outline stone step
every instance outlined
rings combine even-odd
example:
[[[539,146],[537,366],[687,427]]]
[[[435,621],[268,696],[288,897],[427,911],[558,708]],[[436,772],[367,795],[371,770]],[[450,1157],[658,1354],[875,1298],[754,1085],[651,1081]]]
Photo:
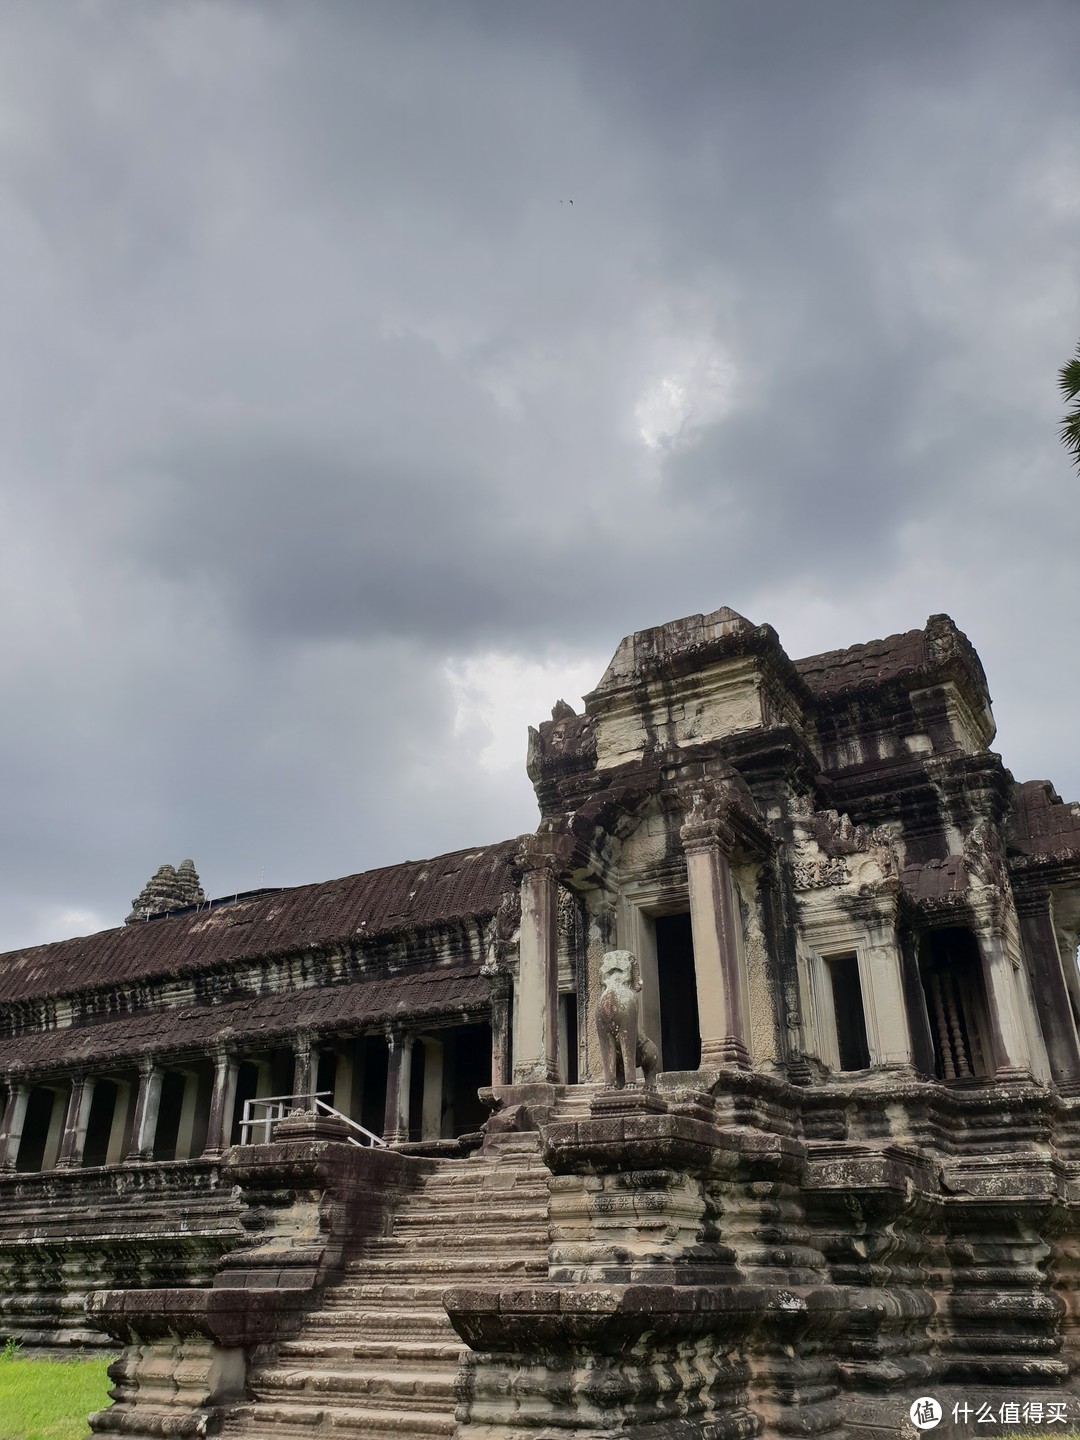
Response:
[[[480,1201],[485,1226],[491,1230],[493,1238],[502,1233],[513,1233],[529,1223],[536,1225],[546,1225],[548,1215],[546,1197],[543,1204],[536,1203],[517,1205],[493,1205]],[[394,1218],[393,1235],[409,1235],[438,1229],[440,1236],[445,1236],[449,1215],[449,1206],[447,1213],[428,1211],[400,1215]]]
[[[546,1265],[542,1271],[508,1274],[489,1270],[479,1274],[474,1268],[455,1275],[446,1274],[427,1279],[422,1276],[403,1282],[352,1283],[333,1287],[324,1294],[322,1308],[377,1309],[419,1308],[437,1310],[442,1308],[442,1296],[448,1288],[470,1284],[499,1284],[505,1281],[528,1280],[533,1283],[547,1275]]]
[[[422,1369],[389,1368],[375,1369],[357,1365],[348,1369],[289,1369],[281,1366],[259,1376],[250,1387],[255,1400],[268,1400],[282,1397],[294,1402],[305,1399],[318,1403],[350,1403],[359,1398],[386,1407],[402,1405],[417,1411],[454,1409],[457,1364],[432,1366]]]
[[[340,1440],[401,1440],[417,1440],[429,1436],[451,1436],[456,1426],[453,1407],[446,1413],[417,1413],[363,1406],[306,1405],[276,1401],[272,1403],[242,1405],[233,1412],[223,1434],[229,1436],[242,1436],[249,1440],[296,1440],[316,1434],[333,1435]]]
[[[526,1253],[509,1256],[489,1256],[480,1261],[469,1257],[427,1255],[422,1266],[405,1256],[398,1255],[353,1262],[346,1266],[341,1284],[374,1283],[381,1280],[406,1282],[410,1280],[447,1277],[446,1284],[466,1281],[471,1277],[483,1284],[489,1276],[493,1278],[547,1274],[547,1242]],[[339,1286],[325,1292],[329,1296]]]
[[[531,1282],[548,1274],[548,1258],[545,1250],[513,1260],[491,1257],[475,1264],[461,1263],[460,1257],[447,1256],[440,1259],[430,1258],[425,1265],[407,1264],[403,1261],[377,1262],[345,1274],[337,1284],[325,1291],[319,1303],[333,1303],[333,1297],[339,1293],[353,1303],[382,1303],[406,1295],[398,1286],[422,1286],[420,1293],[429,1293],[429,1287],[446,1287],[466,1284],[495,1285]],[[385,1290],[384,1298],[378,1299],[378,1287]]]
[[[441,1300],[447,1288],[463,1284],[531,1283],[547,1277],[549,1173],[539,1160],[536,1136],[525,1136],[480,1159],[441,1161],[404,1200],[394,1217],[392,1234],[368,1242],[361,1253],[346,1263],[340,1279],[320,1296],[318,1309],[307,1315],[297,1337],[280,1345],[273,1360],[254,1370],[248,1382],[252,1400],[231,1417],[224,1434],[248,1440],[287,1440],[332,1434],[341,1440],[419,1440],[454,1434],[456,1383],[468,1350],[452,1329]]]
[[[390,1309],[364,1309],[341,1306],[321,1310],[312,1314],[305,1324],[300,1338],[329,1329],[347,1329],[359,1339],[366,1336],[385,1337],[400,1333],[437,1338],[452,1332],[444,1310]]]
[[[490,1189],[526,1189],[546,1187],[549,1174],[545,1165],[538,1164],[527,1169],[519,1165],[509,1165],[490,1171],[475,1171],[467,1175],[431,1175],[415,1192],[426,1200],[434,1195],[441,1197],[455,1197],[459,1195],[469,1195]]]
[[[370,1254],[385,1259],[407,1250],[415,1254],[426,1253],[442,1254],[449,1250],[480,1255],[490,1254],[494,1242],[498,1249],[526,1251],[534,1249],[538,1242],[538,1232],[536,1226],[530,1228],[505,1229],[495,1234],[474,1230],[448,1231],[445,1227],[439,1232],[419,1232],[405,1236],[393,1235],[381,1238],[371,1246]],[[547,1244],[546,1216],[543,1227],[543,1244]],[[477,1217],[470,1215],[467,1220],[474,1222]]]
[[[354,1361],[366,1364],[381,1361],[399,1361],[404,1365],[429,1363],[457,1365],[469,1348],[455,1336],[453,1340],[405,1340],[398,1338],[356,1340],[327,1338],[319,1339],[300,1339],[280,1344],[277,1351],[278,1362],[325,1362],[328,1369],[346,1368]]]
[[[484,1176],[455,1177],[434,1177],[414,1193],[421,1202],[438,1201],[442,1203],[455,1203],[467,1197],[502,1191],[511,1194],[541,1194],[547,1191],[549,1173],[544,1167],[524,1173],[514,1168]]]

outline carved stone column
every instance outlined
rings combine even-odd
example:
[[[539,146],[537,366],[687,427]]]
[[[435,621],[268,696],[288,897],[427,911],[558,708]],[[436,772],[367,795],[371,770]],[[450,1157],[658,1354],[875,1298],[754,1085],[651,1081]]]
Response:
[[[1053,918],[1049,888],[1042,888],[1020,892],[1015,895],[1022,945],[1028,967],[1036,1008],[1046,1047],[1052,1078],[1061,1088],[1073,1091],[1080,1087],[1080,1043]],[[1075,961],[1070,954],[1070,961],[1075,967]]]
[[[78,1168],[82,1163],[90,1109],[96,1080],[77,1073],[72,1080],[71,1089],[56,1168]]]
[[[388,1066],[383,1137],[388,1143],[406,1141],[409,1136],[409,1109],[411,1078],[411,1065],[414,1036],[400,1030],[392,1030],[387,1033],[388,1055]]]
[[[138,1089],[133,1120],[131,1141],[127,1156],[127,1160],[152,1160],[162,1085],[162,1071],[145,1057],[140,1061]]]
[[[310,1033],[302,1032],[293,1040],[294,1064],[293,1086],[292,1093],[294,1097],[304,1097],[310,1101],[314,1094],[316,1087],[318,1064],[318,1048]]]
[[[867,943],[866,963],[860,966],[860,985],[872,1064],[896,1067],[911,1067],[913,1063],[911,1035],[905,991],[903,959],[898,936],[895,914],[891,909],[880,910],[869,904],[865,910]]]
[[[420,1139],[425,1140],[435,1140],[441,1138],[443,1097],[443,1068],[444,1058],[443,1045],[438,1041],[426,1039],[420,1042],[424,1047],[423,1090],[422,1097]]]
[[[983,961],[984,979],[992,1033],[992,1042],[998,1079],[1013,1076],[1022,1079],[1030,1079],[1032,1074],[1031,1056],[1020,1007],[1022,1001],[1018,992],[1017,973],[1004,938],[997,930],[983,929],[977,937]]]
[[[554,858],[544,850],[542,837],[530,837],[522,853],[521,914],[518,981],[514,1006],[514,1083],[558,1082],[558,950],[557,883]]]
[[[22,1083],[9,1081],[6,1105],[0,1125],[0,1170],[12,1171],[16,1169],[19,1150],[29,1097],[29,1087]]]
[[[748,1066],[746,999],[729,858],[734,838],[731,828],[718,816],[702,820],[692,819],[682,827],[681,836],[686,855],[701,1046],[702,1068],[723,1065]]]
[[[239,1063],[237,1057],[221,1049],[214,1054],[214,1077],[204,1155],[218,1155],[230,1144],[236,1085]]]
[[[508,976],[497,974],[491,980],[491,1043],[492,1047],[491,1074],[491,1085],[505,1085],[511,1083],[510,993]]]

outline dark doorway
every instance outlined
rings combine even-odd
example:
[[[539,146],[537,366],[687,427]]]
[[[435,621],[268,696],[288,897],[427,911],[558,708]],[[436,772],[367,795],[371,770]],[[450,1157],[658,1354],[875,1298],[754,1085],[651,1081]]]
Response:
[[[295,1056],[291,1048],[282,1046],[274,1049],[270,1056],[271,1084],[270,1095],[276,1097],[291,1097],[294,1093]]]
[[[334,1097],[338,1057],[336,1051],[329,1049],[323,1049],[319,1052],[315,1083],[315,1091],[317,1095],[321,1095],[326,1102],[332,1105]]]
[[[245,1061],[238,1066],[232,1122],[230,1132],[230,1144],[250,1143],[254,1140],[262,1138],[261,1133],[257,1135],[250,1131],[242,1136],[241,1129],[246,1101],[256,1098],[259,1079],[259,1067],[255,1062]],[[263,1113],[260,1108],[256,1113],[257,1118]]]
[[[162,1078],[158,1117],[153,1149],[154,1160],[173,1160],[175,1156],[187,1077],[182,1072],[166,1071]]]
[[[119,1088],[114,1081],[98,1080],[94,1088],[88,1120],[82,1163],[85,1168],[106,1165],[109,1143]]]
[[[445,1133],[454,1137],[478,1131],[490,1113],[480,1101],[478,1091],[491,1084],[491,1062],[492,1042],[490,1025],[481,1023],[462,1026],[438,1032],[443,1044],[444,1060],[444,1093],[446,1100]]]
[[[417,1036],[412,1045],[408,1109],[408,1140],[419,1141],[422,1137],[422,1125],[424,1082],[426,1066],[426,1048]]]
[[[865,1015],[857,957],[854,953],[827,958],[826,963],[830,977],[839,1057],[839,1071],[853,1071],[869,1068],[870,1060],[865,1021]]]
[[[578,1030],[577,995],[573,991],[559,995],[560,1067],[565,1084],[574,1084],[578,1083]]]
[[[362,1090],[360,1123],[371,1132],[381,1137],[384,1131],[387,1084],[388,1048],[385,1038],[380,1035],[364,1036],[358,1048],[358,1059],[362,1067]]]
[[[21,1172],[36,1172],[41,1170],[56,1096],[53,1090],[35,1086],[29,1095],[20,1145],[17,1157],[16,1169]]]
[[[701,1045],[696,988],[695,966],[690,913],[657,916],[654,920],[661,1023],[662,1068],[666,1071],[694,1070],[700,1067]]]

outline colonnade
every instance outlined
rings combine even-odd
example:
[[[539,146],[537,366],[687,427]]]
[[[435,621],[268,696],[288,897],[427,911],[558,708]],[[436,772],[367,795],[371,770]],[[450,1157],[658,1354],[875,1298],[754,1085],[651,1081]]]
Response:
[[[484,1084],[507,1078],[508,1036],[505,999],[488,1022],[421,1030],[402,1023],[373,1035],[321,1037],[310,1031],[297,1032],[272,1051],[250,1051],[219,1044],[200,1055],[175,1058],[151,1055],[97,1070],[88,1067],[62,1076],[7,1076],[0,1130],[0,1171],[77,1169],[93,1163],[111,1165],[166,1159],[214,1158],[237,1139],[244,1100],[280,1095],[312,1100],[323,1082],[330,1106],[392,1143],[411,1139],[436,1140],[466,1124],[478,1127],[476,1091]],[[94,1154],[87,1153],[93,1128]]]

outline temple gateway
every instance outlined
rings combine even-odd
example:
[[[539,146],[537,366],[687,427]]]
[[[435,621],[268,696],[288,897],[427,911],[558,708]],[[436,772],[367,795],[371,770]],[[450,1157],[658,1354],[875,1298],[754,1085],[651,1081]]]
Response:
[[[119,929],[0,956],[0,1331],[31,1347],[114,1346],[112,1403],[90,1419],[97,1435],[497,1440],[723,1440],[914,1435],[913,1405],[968,1406],[989,1435],[1016,1423],[1080,1426],[1080,812],[1045,781],[1017,782],[990,747],[995,731],[986,680],[974,648],[946,615],[886,639],[792,661],[773,630],[721,608],[626,637],[580,714],[562,701],[529,737],[528,766],[541,813],[535,834],[318,884],[206,899],[192,862],[160,867]]]

